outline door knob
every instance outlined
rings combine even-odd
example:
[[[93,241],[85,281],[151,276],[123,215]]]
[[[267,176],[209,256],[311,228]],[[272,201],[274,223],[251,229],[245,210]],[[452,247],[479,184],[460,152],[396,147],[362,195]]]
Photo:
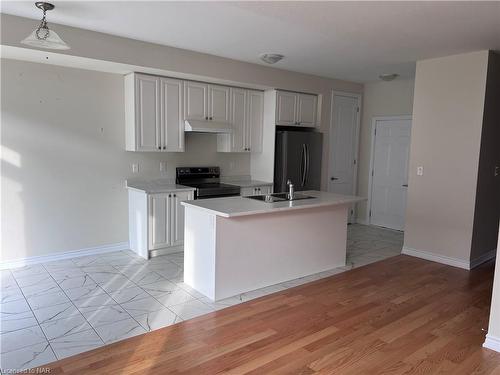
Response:
[[[402,187],[408,187],[408,184],[403,184]]]
[[[331,181],[338,180],[338,178],[336,177],[331,177]]]

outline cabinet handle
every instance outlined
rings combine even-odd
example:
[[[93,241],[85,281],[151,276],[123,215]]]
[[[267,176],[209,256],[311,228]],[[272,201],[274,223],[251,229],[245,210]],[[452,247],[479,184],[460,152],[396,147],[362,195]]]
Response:
[[[209,117],[209,120],[213,120],[213,118],[211,117]]]
[[[205,120],[208,120],[208,115],[206,118],[205,116]]]
[[[158,149],[161,150],[161,146],[158,146]]]
[[[170,199],[171,195],[171,194],[169,194],[168,196]]]
[[[174,194],[173,197],[176,197],[176,194]]]
[[[167,149],[166,148],[166,146],[163,146],[163,150]]]

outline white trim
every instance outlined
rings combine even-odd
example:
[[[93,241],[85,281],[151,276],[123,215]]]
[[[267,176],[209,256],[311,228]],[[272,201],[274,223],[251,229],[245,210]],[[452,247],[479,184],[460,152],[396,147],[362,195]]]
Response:
[[[423,259],[440,263],[468,270],[470,269],[470,261],[465,261],[461,259],[455,258],[439,255],[426,251],[419,250],[403,246],[402,250],[402,254],[417,257]]]
[[[398,116],[376,116],[372,118],[371,133],[371,141],[370,160],[369,171],[368,192],[368,196],[365,220],[367,224],[371,224],[370,213],[371,209],[372,193],[372,171],[374,167],[374,157],[375,147],[376,129],[377,121],[405,120],[412,120],[412,115],[402,115]]]
[[[483,347],[485,348],[499,352],[500,352],[500,338],[495,337],[490,334],[487,334],[486,337],[484,344],[483,342]]]
[[[470,269],[472,269],[490,260],[495,258],[496,256],[497,249],[494,249],[470,261]]]
[[[353,155],[355,162],[353,166],[353,184],[352,195],[356,195],[357,191],[358,177],[357,179],[359,162],[359,149],[362,103],[362,94],[335,90],[331,90],[330,110],[329,143],[328,165],[327,174],[327,189],[329,192],[331,167],[333,148],[330,142],[333,136],[334,120],[334,114],[333,116],[334,109],[333,102],[335,96],[345,96],[357,99],[359,109],[357,113],[355,136],[355,141]],[[357,215],[356,209],[356,205],[353,205],[353,212],[350,216],[350,222],[355,223]]]
[[[39,256],[27,257],[9,261],[0,262],[0,270],[14,268],[41,263],[73,258],[91,255],[98,255],[111,252],[126,250],[130,248],[128,242],[120,242],[117,243],[99,246],[64,252]]]

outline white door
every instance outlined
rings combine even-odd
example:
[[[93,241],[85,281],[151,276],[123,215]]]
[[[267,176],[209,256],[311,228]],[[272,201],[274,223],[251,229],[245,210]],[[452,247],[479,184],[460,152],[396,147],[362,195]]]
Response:
[[[136,107],[136,139],[137,151],[156,151],[161,149],[160,140],[160,113],[159,109],[160,101],[160,81],[158,77],[143,75],[136,75],[135,103]]]
[[[317,95],[299,94],[298,97],[297,115],[297,119],[298,125],[306,127],[314,127],[316,124],[317,100]]]
[[[242,89],[235,88],[231,88],[231,121],[232,125],[231,144],[231,150],[234,152],[241,152],[246,151],[246,128],[245,124],[246,118],[246,106],[247,94],[246,90]]]
[[[247,129],[246,142],[246,148],[253,153],[258,153],[262,152],[263,134],[263,125],[264,103],[264,93],[259,91],[247,91],[247,101],[248,105],[247,114],[247,121],[246,125]]]
[[[197,82],[187,81],[184,84],[184,93],[185,97],[184,110],[184,119],[199,120],[208,120],[208,84],[201,83]]]
[[[170,236],[170,214],[171,194],[164,193],[160,194],[153,194],[149,196],[149,250],[157,249],[169,246],[171,241]]]
[[[184,241],[184,206],[181,205],[181,202],[193,199],[193,193],[188,191],[183,192],[177,192],[172,194],[171,219],[171,245],[174,246],[182,245]]]
[[[372,167],[372,182],[370,216],[370,224],[398,230],[404,230],[408,177],[408,166],[411,126],[411,119],[375,119],[375,134]]]
[[[285,126],[296,125],[297,120],[296,119],[297,101],[298,95],[295,93],[283,91],[277,91],[276,125],[283,125]]]
[[[179,80],[165,78],[161,78],[161,117],[162,147],[163,150],[173,152],[180,152],[184,151],[184,125],[182,117],[182,104],[183,82]]]
[[[213,85],[209,85],[209,111],[208,115],[210,120],[221,122],[230,122],[230,89],[229,87]]]
[[[350,195],[355,195],[356,191],[357,154],[359,125],[359,111],[360,97],[355,94],[340,94],[334,93],[332,97],[332,121],[330,135],[330,146],[329,180],[328,191],[336,193]],[[353,223],[354,217],[354,207],[348,220]]]

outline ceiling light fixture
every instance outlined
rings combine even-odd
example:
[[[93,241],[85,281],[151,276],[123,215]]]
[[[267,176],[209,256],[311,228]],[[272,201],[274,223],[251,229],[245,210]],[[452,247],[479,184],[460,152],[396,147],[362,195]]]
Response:
[[[35,6],[43,11],[43,16],[39,25],[30,35],[20,42],[30,46],[48,49],[52,49],[65,50],[70,49],[70,46],[63,41],[54,30],[49,30],[46,19],[46,12],[55,8],[53,4],[45,2],[36,2]]]
[[[389,73],[391,74],[383,74],[379,75],[379,78],[384,81],[391,81],[399,77],[399,74],[393,73]]]
[[[269,64],[274,64],[278,62],[284,58],[284,55],[278,54],[266,53],[264,53],[259,55],[259,58],[263,61]]]

